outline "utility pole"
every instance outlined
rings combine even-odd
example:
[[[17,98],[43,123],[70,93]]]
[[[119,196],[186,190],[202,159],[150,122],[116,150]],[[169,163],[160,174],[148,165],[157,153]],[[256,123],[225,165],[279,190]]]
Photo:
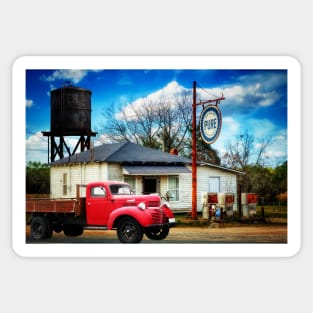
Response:
[[[197,107],[196,100],[196,83],[194,80],[193,85],[193,94],[192,115],[192,219],[197,219],[197,153],[196,134],[196,105]]]
[[[193,93],[192,114],[192,219],[196,220],[197,218],[197,147],[196,126],[196,109],[197,105],[202,105],[204,109],[204,104],[211,103],[215,102],[216,107],[218,105],[220,101],[225,99],[223,96],[219,98],[209,100],[205,101],[200,101],[198,104],[196,101],[196,81],[194,81],[193,84]]]

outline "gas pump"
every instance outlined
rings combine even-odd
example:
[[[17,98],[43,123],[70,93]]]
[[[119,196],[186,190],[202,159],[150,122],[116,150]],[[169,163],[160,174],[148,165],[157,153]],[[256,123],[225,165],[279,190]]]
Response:
[[[247,199],[249,211],[249,215],[251,216],[256,215],[256,208],[258,201],[258,195],[254,193],[250,193],[247,195]]]
[[[201,196],[202,212],[202,217],[203,219],[207,219],[209,218],[208,205],[208,201],[207,192],[202,192]]]
[[[218,203],[217,210],[221,210],[219,214],[221,218],[228,218],[233,216],[233,206],[235,202],[235,195],[232,193],[218,193]]]
[[[258,195],[254,193],[242,193],[241,196],[241,200],[243,211],[243,216],[246,217],[256,215],[256,207],[258,200]]]
[[[208,210],[209,214],[209,220],[213,220],[211,219],[216,218],[216,212],[218,201],[218,194],[216,193],[207,193]]]
[[[225,196],[225,209],[227,218],[233,217],[234,208],[235,200],[235,194],[233,193],[226,193]]]

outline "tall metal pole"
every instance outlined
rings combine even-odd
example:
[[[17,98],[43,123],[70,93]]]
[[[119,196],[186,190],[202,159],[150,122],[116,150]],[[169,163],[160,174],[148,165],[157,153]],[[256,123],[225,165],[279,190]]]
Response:
[[[205,101],[200,101],[198,104],[196,101],[196,81],[194,81],[193,84],[193,94],[192,115],[192,219],[197,219],[197,146],[196,125],[196,109],[197,105],[201,105],[215,102],[217,106],[220,101],[225,99],[223,96],[219,98],[209,100]]]
[[[196,83],[194,80],[193,85],[193,94],[192,115],[192,219],[197,219],[197,159],[196,130],[196,105],[197,107],[196,100]]]

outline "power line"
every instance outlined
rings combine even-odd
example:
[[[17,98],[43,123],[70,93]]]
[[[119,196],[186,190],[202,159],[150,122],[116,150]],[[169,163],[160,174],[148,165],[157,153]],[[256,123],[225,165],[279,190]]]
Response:
[[[197,85],[203,92],[204,92],[209,95],[215,97],[213,98],[218,98],[218,96],[212,93],[211,93],[205,89],[204,90],[204,86],[203,88],[198,82]]]

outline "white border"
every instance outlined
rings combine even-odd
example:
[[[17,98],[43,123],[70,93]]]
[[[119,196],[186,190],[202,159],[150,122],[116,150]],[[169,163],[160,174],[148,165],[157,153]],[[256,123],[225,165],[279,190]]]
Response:
[[[299,251],[301,246],[301,132],[300,126],[301,116],[301,68],[299,63],[295,58],[288,56],[22,56],[15,61],[12,68],[12,192],[12,242],[13,250],[19,255],[25,257],[288,257],[296,255]],[[288,69],[288,244],[173,244],[133,245],[109,244],[105,246],[98,244],[26,244],[25,238],[25,131],[25,69]]]

